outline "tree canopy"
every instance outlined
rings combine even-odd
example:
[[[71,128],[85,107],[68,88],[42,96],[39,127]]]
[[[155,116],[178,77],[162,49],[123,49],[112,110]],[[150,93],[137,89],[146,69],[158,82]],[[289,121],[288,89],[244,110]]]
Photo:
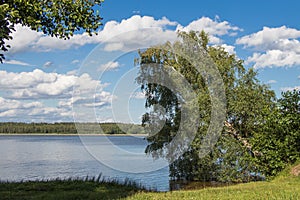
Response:
[[[141,126],[136,124],[112,123],[74,123],[70,122],[52,123],[33,123],[11,122],[0,122],[0,134],[30,134],[34,133],[41,134],[49,133],[60,134],[77,134],[77,126],[81,126],[81,130],[86,130],[82,133],[89,134],[93,133],[98,134],[144,134],[143,130]],[[96,126],[96,131],[95,129]]]
[[[141,71],[136,79],[147,96],[145,105],[150,111],[144,114],[142,122],[144,126],[151,126],[158,124],[158,120],[165,119],[164,124],[158,133],[148,137],[149,144],[146,149],[146,153],[151,154],[155,157],[164,157],[170,160],[170,176],[174,179],[196,180],[207,181],[211,180],[220,181],[233,181],[237,182],[254,180],[270,174],[271,168],[262,162],[273,160],[267,156],[277,156],[268,150],[271,148],[285,151],[277,160],[280,160],[283,156],[288,156],[284,162],[294,161],[299,155],[299,101],[296,96],[300,93],[283,93],[283,99],[279,100],[280,116],[287,116],[283,118],[272,117],[273,111],[277,109],[275,94],[267,85],[261,83],[257,78],[257,73],[253,68],[246,69],[243,65],[243,61],[225,51],[222,47],[208,46],[208,35],[204,32],[180,32],[178,41],[172,44],[168,42],[161,46],[157,46],[141,51],[137,60]],[[180,95],[175,91],[159,84],[147,80],[154,74],[163,74],[163,66],[171,66],[184,77],[197,93],[198,105],[200,119],[198,123],[197,134],[187,151],[174,161],[170,158],[180,152],[159,150],[170,143],[178,131],[179,125],[182,119],[181,112],[182,103]],[[214,62],[223,80],[227,105],[226,116],[221,134],[217,142],[211,148],[211,152],[204,157],[199,157],[203,140],[207,132],[212,114],[212,104],[210,96],[210,90],[207,86],[208,79],[204,76],[205,72],[199,73],[187,59],[164,49],[174,49],[179,45],[187,47],[200,55],[204,51]],[[264,148],[264,142],[278,141],[277,136],[272,135],[284,134],[283,140],[287,140],[286,144],[293,145],[289,155],[279,144]],[[276,119],[287,121],[288,128],[278,129]],[[188,42],[192,38],[196,43]],[[159,67],[154,67],[153,63],[157,63]],[[165,109],[163,113],[161,106]],[[275,128],[279,132],[274,132]]]
[[[263,172],[268,176],[274,176],[283,169],[289,164],[295,163],[300,157],[300,91],[294,90],[292,91],[287,91],[282,93],[282,97],[278,100],[275,108],[271,110],[265,110],[264,112],[268,113],[265,121],[257,131],[252,139],[252,143],[254,144],[254,148],[261,152],[262,156],[256,159],[256,161],[261,167]]]
[[[75,31],[84,30],[90,35],[102,24],[101,22],[102,18],[100,17],[99,13],[94,10],[95,6],[100,6],[103,0],[92,0],[94,1],[86,0],[42,0],[2,0],[0,7],[0,49],[4,52],[9,50],[10,46],[5,44],[7,41],[12,39],[11,33],[16,30],[14,28],[16,24],[21,24],[22,26],[26,26],[36,31],[40,31],[46,34],[64,39],[68,39]],[[0,55],[0,63],[5,59],[3,52]]]

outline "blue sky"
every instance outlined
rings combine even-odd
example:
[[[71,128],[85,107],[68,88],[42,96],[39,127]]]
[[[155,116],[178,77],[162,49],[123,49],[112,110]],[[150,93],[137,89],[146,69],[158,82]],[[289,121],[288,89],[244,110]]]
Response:
[[[138,123],[143,112],[144,99],[138,89],[138,85],[134,83],[134,78],[137,72],[134,68],[133,60],[136,56],[136,49],[142,48],[172,40],[176,37],[176,30],[206,30],[210,35],[210,45],[222,45],[229,53],[235,53],[238,58],[245,60],[245,67],[254,67],[259,73],[259,80],[270,85],[279,97],[282,91],[300,87],[300,26],[299,1],[241,1],[237,0],[219,1],[199,1],[194,0],[186,1],[133,0],[125,1],[116,0],[112,1],[106,0],[99,9],[103,18],[103,25],[98,31],[98,36],[89,37],[79,32],[71,40],[65,41],[60,40],[34,32],[25,27],[16,26],[16,31],[13,35],[14,39],[8,42],[12,47],[6,55],[6,62],[0,66],[0,121],[50,122],[59,121],[72,121],[77,119],[84,121],[121,121]]]

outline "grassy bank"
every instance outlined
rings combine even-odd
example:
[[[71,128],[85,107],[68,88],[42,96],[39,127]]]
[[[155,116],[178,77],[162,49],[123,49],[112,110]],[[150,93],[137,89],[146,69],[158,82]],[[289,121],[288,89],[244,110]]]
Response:
[[[297,200],[300,199],[300,178],[289,178],[278,181],[249,183],[219,188],[208,188],[200,190],[181,191],[177,191],[164,193],[147,193],[143,192],[136,194],[126,199],[138,199],[142,200],[147,199],[209,199],[225,199],[223,200],[241,199],[242,200],[247,199],[251,200],[256,199],[293,199]]]
[[[292,168],[290,167],[272,181],[247,183],[217,188],[208,188],[197,190],[191,190],[167,192],[150,192],[142,189],[136,184],[129,182],[125,184],[120,184],[116,181],[108,182],[93,180],[86,181],[80,180],[58,181],[38,182],[10,183],[0,183],[0,199],[142,199],[140,200],[149,199],[252,199],[300,199],[300,176],[295,176],[291,174]]]
[[[38,199],[53,200],[64,199],[68,200],[75,199],[120,199],[132,196],[136,193],[146,191],[143,187],[139,185],[132,181],[126,180],[122,183],[118,181],[114,180],[106,180],[98,178],[84,179],[54,180],[38,181],[16,182],[0,182],[0,199],[34,199]]]
[[[293,199],[297,200],[300,199],[300,175],[296,176],[291,173],[296,166],[290,166],[285,170],[277,177],[274,180],[262,182],[256,182],[234,185],[226,187],[210,188],[206,188],[198,190],[178,191],[164,193],[142,192],[133,195],[126,199],[138,199],[142,200],[147,199],[220,199],[225,200],[240,199],[242,200],[247,199],[251,200],[258,199]],[[300,165],[298,162],[297,169],[300,169]]]

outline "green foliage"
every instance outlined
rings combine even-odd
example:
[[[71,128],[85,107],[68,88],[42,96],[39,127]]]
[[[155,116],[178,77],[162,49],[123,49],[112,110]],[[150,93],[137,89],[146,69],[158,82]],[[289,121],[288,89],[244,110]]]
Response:
[[[208,36],[203,32],[199,33],[193,32],[187,33],[179,32],[180,42],[168,43],[161,47],[153,47],[140,52],[139,58],[141,69],[136,81],[141,85],[141,89],[144,90],[147,97],[145,106],[153,109],[144,115],[143,122],[143,126],[154,126],[157,122],[157,117],[161,118],[162,112],[154,108],[156,103],[165,108],[166,112],[163,116],[165,120],[165,124],[159,133],[148,138],[149,144],[145,152],[154,155],[169,158],[176,155],[181,152],[170,152],[162,151],[157,155],[157,150],[170,143],[176,134],[181,118],[181,112],[180,95],[158,84],[147,82],[148,77],[156,73],[161,75],[164,66],[171,66],[183,76],[198,94],[198,101],[200,117],[199,126],[197,135],[188,151],[181,156],[174,162],[170,164],[170,174],[171,178],[176,179],[197,180],[204,181],[244,182],[257,179],[257,173],[260,172],[252,158],[258,153],[253,151],[250,140],[255,132],[265,120],[265,113],[261,111],[274,107],[275,94],[265,85],[260,83],[256,77],[257,73],[252,69],[246,70],[243,65],[243,62],[227,52],[221,47],[216,47],[208,46]],[[224,126],[223,132],[216,145],[212,147],[210,154],[203,158],[199,158],[199,155],[202,139],[206,134],[210,123],[211,115],[211,105],[210,92],[207,86],[207,78],[204,74],[210,72],[205,72],[199,73],[186,59],[163,49],[173,49],[179,46],[189,48],[200,55],[208,55],[217,67],[220,74],[223,80],[227,103],[226,122],[228,126]],[[191,38],[200,46],[194,46],[189,42]],[[153,63],[158,64],[159,67],[152,67]]]
[[[132,124],[127,124],[105,123],[76,123],[78,124],[70,123],[65,122],[63,123],[22,123],[6,122],[2,122],[0,125],[0,133],[20,134],[20,133],[24,134],[28,133],[47,134],[55,133],[56,134],[77,134],[76,126],[80,126],[84,127],[85,133],[88,134],[94,133],[99,134],[97,133],[106,134],[142,134],[145,132],[140,125]]]
[[[0,133],[12,133],[10,134],[19,133],[25,133],[23,134],[30,133],[77,133],[76,128],[74,123],[52,123],[54,124],[46,123],[23,123],[7,122],[3,122],[1,123],[0,124]]]
[[[265,123],[261,124],[261,127],[258,131],[253,138],[253,143],[256,149],[262,152],[262,156],[256,160],[262,168],[265,174],[269,176],[274,176],[277,174],[289,164],[292,164],[297,161],[300,157],[300,91],[292,91],[282,92],[282,98],[278,99],[278,104],[276,108],[270,111],[264,111],[268,114],[266,118]]]
[[[20,24],[29,27],[33,30],[37,31],[41,31],[45,34],[65,39],[67,39],[73,36],[74,32],[82,29],[90,35],[101,25],[101,21],[102,19],[99,14],[94,11],[95,6],[99,6],[103,0],[61,0],[3,0],[0,6],[0,49],[3,51],[8,51],[9,46],[5,44],[7,40],[12,40],[11,34],[14,30],[14,24]],[[4,56],[2,52],[0,55],[0,62],[3,62]]]

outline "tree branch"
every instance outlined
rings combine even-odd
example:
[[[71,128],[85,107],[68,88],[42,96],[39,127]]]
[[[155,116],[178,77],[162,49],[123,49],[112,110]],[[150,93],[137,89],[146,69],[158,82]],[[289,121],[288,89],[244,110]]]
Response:
[[[247,141],[248,140],[239,135],[237,130],[234,128],[232,124],[227,121],[225,121],[224,124],[227,129],[226,131],[227,131],[229,135],[230,135],[236,139],[240,142],[241,142],[243,146],[251,152],[255,157],[262,156],[262,153],[258,151],[253,150],[253,149],[252,145]]]

